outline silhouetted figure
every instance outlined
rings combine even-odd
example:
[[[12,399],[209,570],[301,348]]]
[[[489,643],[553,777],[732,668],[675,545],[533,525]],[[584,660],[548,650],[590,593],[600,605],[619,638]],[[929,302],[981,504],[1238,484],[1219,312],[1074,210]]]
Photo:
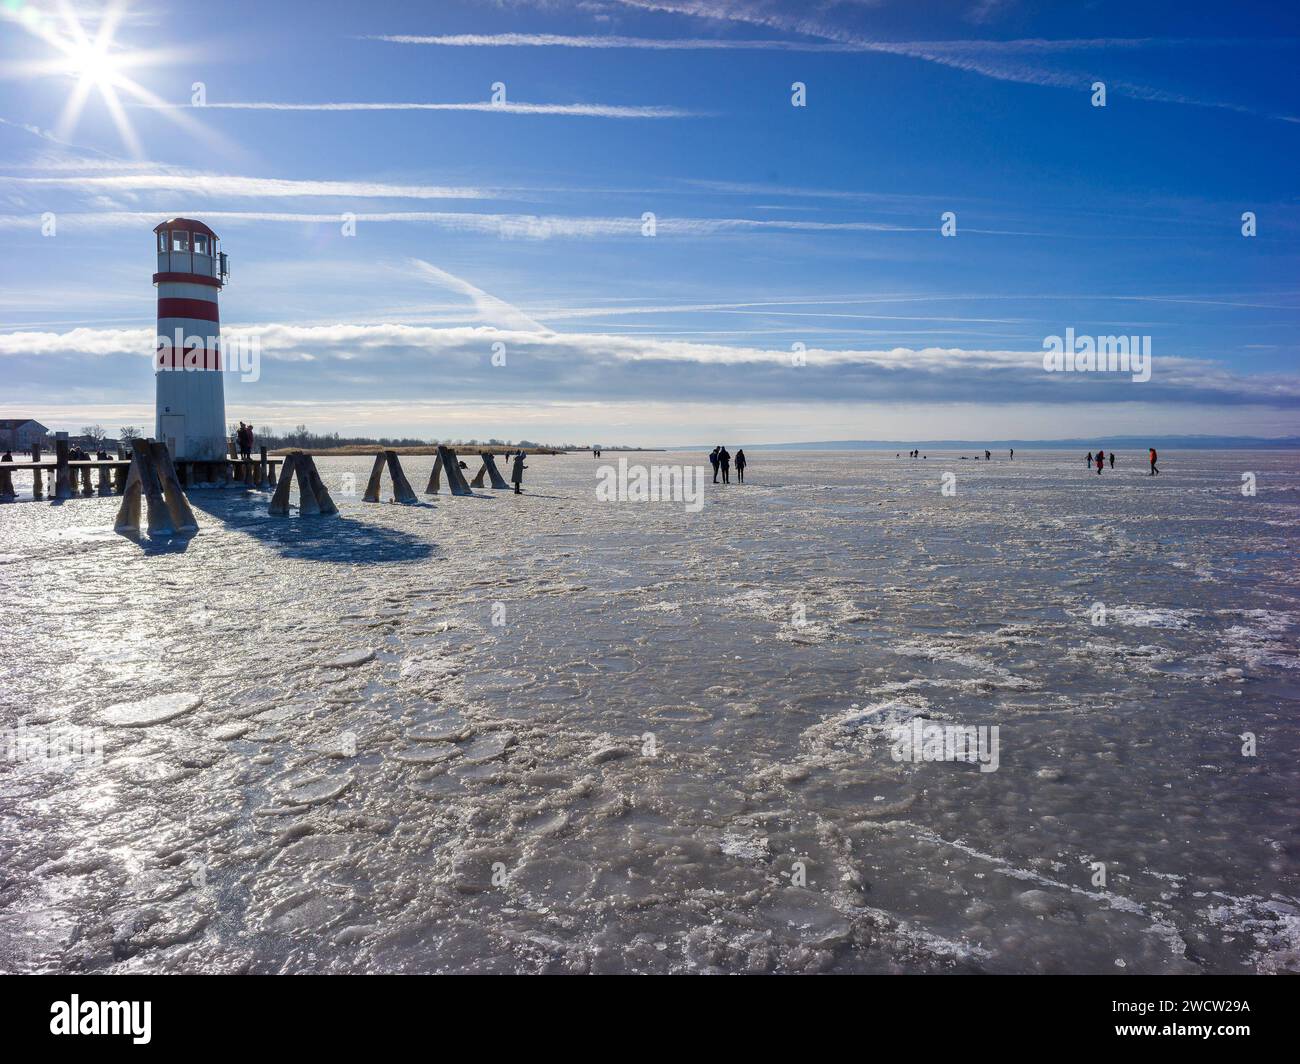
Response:
[[[1091,469],[1094,459],[1093,453],[1089,452],[1086,457],[1085,463],[1087,467]]]
[[[719,451],[719,463],[724,484],[730,484],[730,473],[731,457],[724,447],[721,447]]]
[[[984,453],[985,459],[987,461],[991,460],[991,452],[986,449]]]
[[[1155,448],[1150,448],[1149,451],[1150,475],[1158,475],[1159,471],[1156,464],[1158,456]]]
[[[523,472],[527,467],[524,461],[526,455],[521,449],[515,456],[512,470],[511,479],[514,485],[514,493],[518,494],[521,493],[521,486],[523,478]]]
[[[1105,456],[1104,451],[1100,450],[1096,454],[1095,462],[1098,476],[1102,474],[1103,469],[1105,462]]]
[[[1110,468],[1113,469],[1115,465],[1115,455],[1113,451],[1109,453],[1108,457]]]
[[[744,483],[744,472],[747,462],[743,449],[738,449],[735,458],[735,464],[739,483]]]
[[[709,456],[709,460],[713,468],[713,482],[717,484],[720,460],[719,456],[720,447],[715,447]]]
[[[1009,449],[1009,458],[1010,460],[1014,460],[1014,449],[1012,448],[1013,449]]]

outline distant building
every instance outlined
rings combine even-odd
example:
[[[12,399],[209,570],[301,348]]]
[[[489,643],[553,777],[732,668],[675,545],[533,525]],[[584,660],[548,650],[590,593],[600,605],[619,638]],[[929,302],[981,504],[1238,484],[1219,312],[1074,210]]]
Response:
[[[9,450],[29,450],[33,445],[44,443],[51,431],[43,424],[31,419],[0,419],[0,445]]]
[[[67,437],[70,445],[79,446],[85,450],[92,452],[103,450],[112,452],[118,449],[118,440],[106,438],[100,439],[85,434]]]

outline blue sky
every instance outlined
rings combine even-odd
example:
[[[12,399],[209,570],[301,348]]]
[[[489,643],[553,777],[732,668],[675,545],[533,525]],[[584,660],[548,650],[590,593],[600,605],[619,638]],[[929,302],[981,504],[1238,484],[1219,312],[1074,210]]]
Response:
[[[1300,14],[1278,4],[951,2],[740,3],[712,0],[390,3],[0,4],[0,416],[34,416],[55,428],[152,423],[153,224],[176,213],[208,220],[231,255],[232,282],[222,295],[223,330],[258,338],[261,379],[227,384],[228,416],[262,425],[373,434],[674,444],[851,438],[1038,437],[1115,433],[1294,433],[1298,401],[1300,85]],[[1115,374],[1047,374],[1042,341],[1065,332],[1150,336],[1154,362],[1150,382]],[[79,24],[92,42],[110,26],[112,46],[63,51]],[[1242,212],[1256,213],[1258,235],[1242,236]],[[956,236],[939,234],[943,212],[956,214]],[[791,106],[793,83],[806,85],[806,107]],[[1106,83],[1106,107],[1091,105],[1095,81]],[[206,105],[192,105],[193,82],[204,83]]]

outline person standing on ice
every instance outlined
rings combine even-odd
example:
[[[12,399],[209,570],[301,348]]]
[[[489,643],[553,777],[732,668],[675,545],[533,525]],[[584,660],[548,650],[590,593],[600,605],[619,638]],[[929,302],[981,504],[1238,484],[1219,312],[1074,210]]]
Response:
[[[1087,455],[1085,462],[1086,466],[1091,469],[1092,464],[1094,459],[1093,455],[1090,451]]]
[[[730,473],[731,457],[723,445],[719,451],[718,458],[724,484],[730,484]]]
[[[1105,462],[1105,454],[1103,450],[1099,450],[1096,455],[1095,462],[1097,470],[1097,474],[1101,476]]]
[[[735,458],[735,464],[738,477],[738,482],[743,484],[744,480],[744,472],[747,462],[743,449],[738,449]]]
[[[720,447],[715,447],[708,457],[713,469],[713,482],[718,483],[719,461],[719,455]]]
[[[1150,471],[1149,475],[1158,475],[1159,471],[1156,464],[1157,462],[1157,452],[1155,448],[1149,448],[1149,455]]]
[[[1010,449],[1009,450],[1009,460],[1014,460],[1014,449],[1012,448]]]
[[[1113,469],[1115,465],[1115,455],[1113,451],[1109,453],[1108,457],[1110,468]]]
[[[521,449],[515,456],[512,471],[511,479],[514,485],[514,492],[517,494],[521,493],[521,486],[523,478],[523,472],[527,467],[524,462],[526,455]]]

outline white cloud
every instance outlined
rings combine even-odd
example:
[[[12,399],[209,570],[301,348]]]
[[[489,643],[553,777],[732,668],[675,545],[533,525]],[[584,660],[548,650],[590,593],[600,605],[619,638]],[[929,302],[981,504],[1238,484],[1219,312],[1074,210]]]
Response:
[[[50,187],[69,188],[88,193],[115,192],[173,192],[216,197],[315,197],[437,199],[483,198],[487,194],[480,189],[465,187],[396,184],[368,181],[300,180],[178,172],[172,173],[131,173],[108,176],[90,175],[52,177],[28,177],[0,176],[0,182],[20,187]]]
[[[806,349],[806,366],[793,370],[790,350],[608,333],[559,333],[547,331],[521,312],[446,272],[428,265],[431,278],[483,300],[483,316],[517,317],[523,327],[456,326],[440,327],[386,323],[307,325],[276,323],[222,328],[227,339],[257,337],[263,357],[276,361],[360,362],[422,352],[451,370],[457,357],[469,383],[496,341],[506,342],[512,358],[527,357],[535,368],[557,367],[568,373],[576,388],[598,396],[601,387],[631,387],[632,378],[605,380],[605,370],[649,364],[667,364],[700,369],[749,367],[757,382],[760,370],[790,371],[786,389],[798,391],[806,371],[836,370],[857,370],[852,378],[835,376],[846,399],[868,380],[886,383],[902,395],[909,389],[950,391],[952,402],[975,384],[987,388],[986,401],[996,405],[1029,391],[1062,402],[1080,390],[1119,382],[1119,377],[1103,374],[1044,374],[1041,349],[1022,351],[931,347],[875,349]],[[1143,398],[1163,389],[1188,401],[1293,402],[1300,400],[1300,379],[1278,375],[1241,375],[1213,362],[1157,354],[1152,381],[1140,387]],[[0,357],[134,355],[148,358],[153,352],[154,330],[78,328],[64,332],[25,330],[0,335]]]
[[[243,102],[209,102],[200,107],[187,104],[155,104],[138,106],[159,110],[203,110],[214,109],[300,112],[409,111],[454,111],[530,115],[546,115],[630,119],[650,119],[700,117],[700,113],[667,106],[630,106],[593,103],[549,104],[514,102],[493,103],[488,101],[458,102],[335,102],[301,103],[266,101]]]
[[[441,286],[464,295],[470,298],[481,321],[498,328],[534,332],[547,332],[546,328],[514,306],[481,290],[463,279],[420,259],[411,259],[419,275]]]
[[[508,238],[534,239],[633,236],[641,239],[641,217],[498,214],[463,212],[351,212],[358,223],[423,223],[454,231],[483,233]],[[698,237],[745,231],[832,232],[934,232],[934,226],[902,226],[871,222],[821,222],[798,220],[730,218],[685,218],[659,217],[656,224],[658,235]],[[176,211],[146,211],[59,212],[59,227],[117,228],[151,225],[175,215]],[[201,211],[208,222],[259,223],[266,222],[340,224],[341,214],[262,211]],[[41,219],[36,213],[29,215],[0,215],[0,229],[40,229]]]

